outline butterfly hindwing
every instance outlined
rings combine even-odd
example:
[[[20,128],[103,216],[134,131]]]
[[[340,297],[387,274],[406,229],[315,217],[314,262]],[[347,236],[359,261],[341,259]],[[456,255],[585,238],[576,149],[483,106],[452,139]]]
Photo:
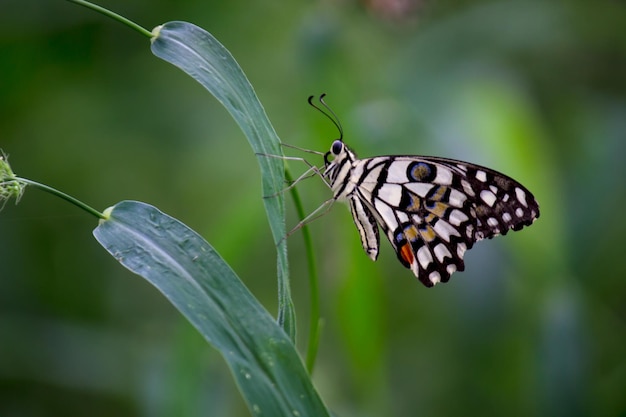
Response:
[[[349,201],[351,211],[356,226],[360,236],[362,245],[365,251],[371,259],[375,261],[377,259],[379,248],[379,233],[376,219],[366,204],[359,198],[350,198]]]
[[[463,254],[473,243],[473,229],[469,218],[462,210],[468,210],[470,205],[465,195],[452,187],[454,175],[449,168],[415,157],[379,157],[359,161],[366,173],[356,188],[355,193],[365,204],[369,204],[403,265],[411,270],[428,287],[439,281],[447,281],[452,272],[464,269]]]

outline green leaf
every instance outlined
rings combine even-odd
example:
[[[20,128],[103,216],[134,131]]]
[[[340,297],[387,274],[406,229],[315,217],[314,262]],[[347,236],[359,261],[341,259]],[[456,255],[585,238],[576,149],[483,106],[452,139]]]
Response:
[[[315,390],[292,342],[213,248],[199,235],[177,220],[144,203],[125,201],[114,206],[108,219],[101,222],[94,232],[96,239],[125,267],[148,280],[170,301],[225,358],[253,416],[329,416],[328,412]]]
[[[229,51],[210,34],[201,28],[186,22],[169,22],[153,30],[155,36],[152,40],[152,52],[158,57],[178,67],[195,79],[217,98],[226,108],[243,131],[258,159],[261,171],[263,195],[273,197],[263,198],[274,240],[278,247],[277,259],[279,304],[278,322],[292,339],[295,340],[296,325],[294,308],[290,291],[286,245],[284,237],[286,233],[284,220],[285,216],[285,208],[282,190],[285,185],[284,164],[281,159],[263,155],[282,155],[279,139],[253,89],[242,70]]]

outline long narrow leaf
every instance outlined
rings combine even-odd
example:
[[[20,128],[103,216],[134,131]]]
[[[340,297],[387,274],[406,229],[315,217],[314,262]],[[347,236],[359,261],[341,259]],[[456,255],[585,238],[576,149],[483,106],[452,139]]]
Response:
[[[268,118],[251,85],[240,67],[228,50],[209,33],[195,25],[185,22],[168,22],[155,30],[155,36],[152,40],[152,52],[158,57],[178,67],[195,79],[217,98],[226,108],[243,131],[255,153],[277,155],[282,154],[279,140]],[[279,314],[278,321],[294,341],[296,332],[295,314],[290,292],[286,246],[284,239],[286,233],[284,221],[285,208],[283,196],[281,192],[284,186],[284,165],[280,159],[259,156],[258,160],[260,165],[264,195],[273,197],[264,199],[266,209],[274,240],[278,246],[277,265],[278,272]]]
[[[118,204],[113,208],[108,219],[101,222],[94,232],[96,239],[125,267],[148,280],[174,304],[210,343],[220,351],[229,365],[252,414],[256,416],[329,416],[328,412],[311,383],[293,343],[212,247],[199,235],[177,220],[144,203],[126,201]]]

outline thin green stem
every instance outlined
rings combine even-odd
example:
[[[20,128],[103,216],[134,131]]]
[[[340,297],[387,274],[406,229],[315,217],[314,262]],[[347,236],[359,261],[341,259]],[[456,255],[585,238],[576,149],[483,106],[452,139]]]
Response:
[[[69,195],[51,187],[34,181],[19,177],[15,177],[14,180],[18,181],[25,184],[33,186],[41,190],[45,191],[63,199],[75,205],[100,219],[108,219],[104,214],[99,212],[86,204]]]
[[[130,20],[120,15],[102,7],[89,2],[84,0],[66,0],[73,3],[78,4],[93,10],[104,15],[120,22],[139,32],[143,35],[149,38],[153,38],[153,33],[149,31],[141,26]]]
[[[310,308],[309,331],[308,342],[306,354],[306,366],[309,374],[312,374],[319,345],[320,329],[320,318],[318,277],[314,252],[310,232],[307,225],[302,225],[302,234],[305,246],[308,268],[310,300]],[[291,186],[290,191],[298,217],[304,219],[305,215],[302,203],[296,188]],[[289,182],[293,181],[293,177],[287,167],[285,169],[285,177]]]

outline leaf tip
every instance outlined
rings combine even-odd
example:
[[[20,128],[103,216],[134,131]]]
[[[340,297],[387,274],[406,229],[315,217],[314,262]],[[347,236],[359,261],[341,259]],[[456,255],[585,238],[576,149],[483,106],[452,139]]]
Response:
[[[106,221],[110,219],[112,211],[113,211],[114,207],[115,206],[111,206],[104,210],[102,214],[105,216],[100,219],[98,224],[100,225]]]
[[[164,25],[159,25],[152,29],[151,34],[152,32],[151,43],[152,43],[157,39],[163,26]]]

